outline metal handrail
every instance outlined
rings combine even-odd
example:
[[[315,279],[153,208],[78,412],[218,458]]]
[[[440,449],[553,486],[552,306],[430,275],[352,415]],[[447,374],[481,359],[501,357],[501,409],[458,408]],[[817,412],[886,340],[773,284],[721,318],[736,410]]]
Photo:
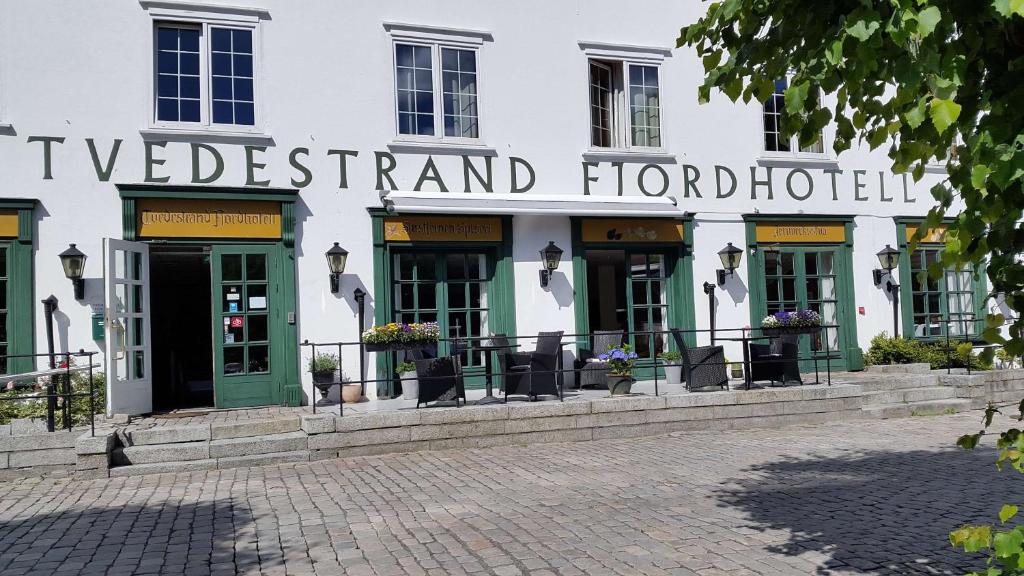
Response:
[[[90,434],[95,437],[95,401],[94,368],[100,366],[92,360],[99,352],[81,350],[77,352],[59,352],[51,353],[0,355],[5,360],[21,358],[44,358],[58,360],[63,359],[63,366],[45,371],[50,373],[46,393],[42,394],[8,396],[0,394],[0,402],[8,402],[34,400],[47,400],[47,428],[49,432],[55,431],[55,418],[54,407],[58,399],[64,398],[61,414],[66,430],[72,431],[71,399],[89,397]],[[71,388],[71,373],[88,371],[89,391],[74,393]],[[87,358],[87,367],[72,368],[71,358]],[[37,372],[25,373],[24,380],[32,380],[41,377]],[[19,381],[18,374],[5,374],[9,382]],[[55,378],[59,380],[63,391],[58,390],[54,382]]]

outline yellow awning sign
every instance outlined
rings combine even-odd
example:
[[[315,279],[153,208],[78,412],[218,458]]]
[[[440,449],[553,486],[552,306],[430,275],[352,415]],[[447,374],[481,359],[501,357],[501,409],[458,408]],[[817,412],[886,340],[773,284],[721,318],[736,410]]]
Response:
[[[14,210],[0,210],[0,237],[9,238],[14,238],[18,237],[18,211]]]
[[[758,243],[840,243],[845,242],[845,224],[841,222],[809,222],[798,221],[794,222],[760,222],[756,224],[756,239]]]
[[[943,225],[939,225],[934,228],[929,229],[925,232],[923,238],[919,241],[922,243],[944,243],[947,226]],[[911,241],[921,225],[911,224],[906,225],[906,241]]]
[[[684,241],[684,227],[682,221],[665,219],[650,219],[637,218],[633,219],[584,219],[581,224],[581,238],[583,242],[622,243],[652,242],[671,243],[678,243]]]
[[[141,198],[135,202],[139,238],[224,238],[247,239],[280,239],[282,234],[281,227],[281,207],[280,202],[237,200]]]
[[[422,216],[396,216],[385,218],[383,223],[384,229],[384,240],[390,242],[497,242],[502,240],[502,221],[500,217]]]

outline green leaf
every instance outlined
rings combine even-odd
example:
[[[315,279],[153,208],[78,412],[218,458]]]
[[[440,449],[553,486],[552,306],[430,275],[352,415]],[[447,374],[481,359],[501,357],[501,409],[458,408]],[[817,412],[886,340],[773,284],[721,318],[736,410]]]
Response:
[[[991,538],[991,527],[987,526],[965,526],[950,533],[950,542],[956,547],[962,547],[965,552],[977,552],[989,547]]]
[[[969,450],[974,449],[978,444],[983,433],[979,433],[977,434],[970,434],[962,436],[957,440],[956,445],[961,448]]]
[[[847,29],[848,34],[863,42],[869,38],[878,30],[880,26],[878,22],[874,21],[867,23],[863,20],[859,20]]]
[[[1016,530],[1005,532],[999,532],[995,534],[993,541],[993,547],[997,557],[1003,558],[1015,555],[1020,553],[1022,549],[1022,544],[1024,544],[1024,535]]]
[[[977,164],[972,168],[971,179],[972,186],[980,191],[985,188],[987,178],[992,172],[988,166],[981,164]]]
[[[809,92],[810,85],[807,81],[789,86],[784,92],[785,106],[787,113],[794,115],[798,114],[802,111]]]
[[[918,31],[922,38],[929,36],[934,30],[941,18],[941,13],[938,7],[931,6],[918,13]]]
[[[717,67],[721,60],[723,54],[721,50],[716,50],[705,56],[704,55],[703,62],[705,72],[707,72],[716,67]]]
[[[1019,509],[1016,505],[1007,504],[1003,505],[999,513],[999,518],[1002,523],[1005,523],[1016,515]]]
[[[961,109],[961,105],[951,100],[945,100],[938,98],[933,98],[930,105],[930,116],[934,125],[940,134],[944,132],[958,119]]]
[[[922,98],[918,105],[904,113],[904,117],[910,127],[916,130],[924,121],[926,118],[926,109],[925,102]]]
[[[993,0],[992,5],[1001,16],[1008,18],[1015,14],[1018,16],[1024,16],[1024,0]]]

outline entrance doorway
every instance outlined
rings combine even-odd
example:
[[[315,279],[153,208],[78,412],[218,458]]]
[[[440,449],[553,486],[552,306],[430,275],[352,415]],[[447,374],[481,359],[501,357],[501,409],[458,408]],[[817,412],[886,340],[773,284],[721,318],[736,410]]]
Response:
[[[640,377],[652,377],[656,356],[665,350],[668,313],[668,260],[666,252],[644,249],[607,249],[586,251],[589,327],[591,331],[622,330],[628,334],[627,340],[639,357],[636,370]]]
[[[214,372],[211,306],[211,269],[209,248],[202,246],[172,246],[150,245],[150,282],[152,329],[152,378],[154,411],[177,409],[214,406]]]

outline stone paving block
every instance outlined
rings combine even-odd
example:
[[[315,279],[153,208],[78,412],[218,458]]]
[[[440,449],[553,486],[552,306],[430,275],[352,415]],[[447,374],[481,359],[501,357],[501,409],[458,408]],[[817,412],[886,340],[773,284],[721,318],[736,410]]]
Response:
[[[481,407],[475,406],[471,409],[465,408],[456,408],[452,407],[421,409],[420,424],[448,424],[495,420],[504,420],[508,418],[508,407],[505,403]]]
[[[289,433],[261,436],[234,438],[211,441],[209,445],[209,458],[222,458],[304,450],[308,448],[306,432],[299,431]]]
[[[321,414],[309,414],[301,416],[300,429],[307,434],[319,434],[328,433],[336,431],[335,421],[336,416],[332,414]]]
[[[0,451],[41,450],[60,448],[73,448],[81,432],[74,431],[70,432],[64,431],[44,432],[18,436],[0,436]]]
[[[211,438],[215,440],[255,436],[262,436],[300,431],[300,417],[294,417],[281,417],[262,420],[252,419],[240,420],[236,422],[216,422],[211,425]]]
[[[300,450],[296,451],[292,451],[268,453],[262,453],[250,455],[217,458],[217,467],[223,469],[240,467],[265,466],[287,463],[300,462],[306,462],[310,461],[310,453],[306,450]]]
[[[566,416],[591,413],[591,402],[587,400],[568,400],[561,402],[552,401],[548,402],[518,403],[508,405],[509,419],[514,420],[524,418],[536,418]]]
[[[110,474],[108,468],[103,467],[103,468],[88,469],[84,470],[76,469],[71,477],[76,480],[92,480],[108,478]]]
[[[504,420],[485,420],[481,421],[473,421],[445,424],[429,425],[423,424],[410,428],[410,440],[414,441],[492,435],[505,433],[508,422]]]
[[[386,428],[322,434],[310,436],[308,440],[308,449],[341,448],[356,446],[402,442],[409,442],[411,435],[411,426],[401,428]]]
[[[421,410],[406,410],[402,411],[366,414],[358,414],[336,417],[335,428],[339,432],[419,425]]]
[[[209,441],[211,437],[211,429],[209,425],[191,425],[189,426],[156,426],[151,428],[132,430],[126,433],[130,445],[145,445]]]
[[[18,468],[40,466],[74,464],[76,460],[76,456],[73,448],[52,448],[47,450],[40,450],[18,451],[9,453],[9,468]]]
[[[666,396],[666,408],[699,407],[730,404],[735,404],[741,392],[734,391],[717,391],[715,392],[696,392],[673,396]]]
[[[575,428],[577,421],[574,415],[568,415],[564,416],[559,416],[532,418],[510,418],[506,425],[506,433],[511,434]]]
[[[89,431],[76,438],[75,449],[76,453],[82,455],[107,454],[113,449],[116,441],[116,432],[111,430],[103,431],[97,430],[94,437]]]
[[[591,401],[591,412],[595,414],[600,413],[663,409],[667,407],[667,401],[665,396],[644,396],[639,396],[611,397],[595,399]]]
[[[187,461],[148,463],[114,467],[109,470],[110,477],[134,476],[139,475],[188,472],[210,470],[216,469],[217,465],[217,459],[204,459]]]
[[[201,443],[189,443],[162,445],[129,446],[121,449],[121,453],[126,461],[131,464],[144,464],[174,462],[194,460],[201,460],[210,458],[210,443],[203,442]]]

